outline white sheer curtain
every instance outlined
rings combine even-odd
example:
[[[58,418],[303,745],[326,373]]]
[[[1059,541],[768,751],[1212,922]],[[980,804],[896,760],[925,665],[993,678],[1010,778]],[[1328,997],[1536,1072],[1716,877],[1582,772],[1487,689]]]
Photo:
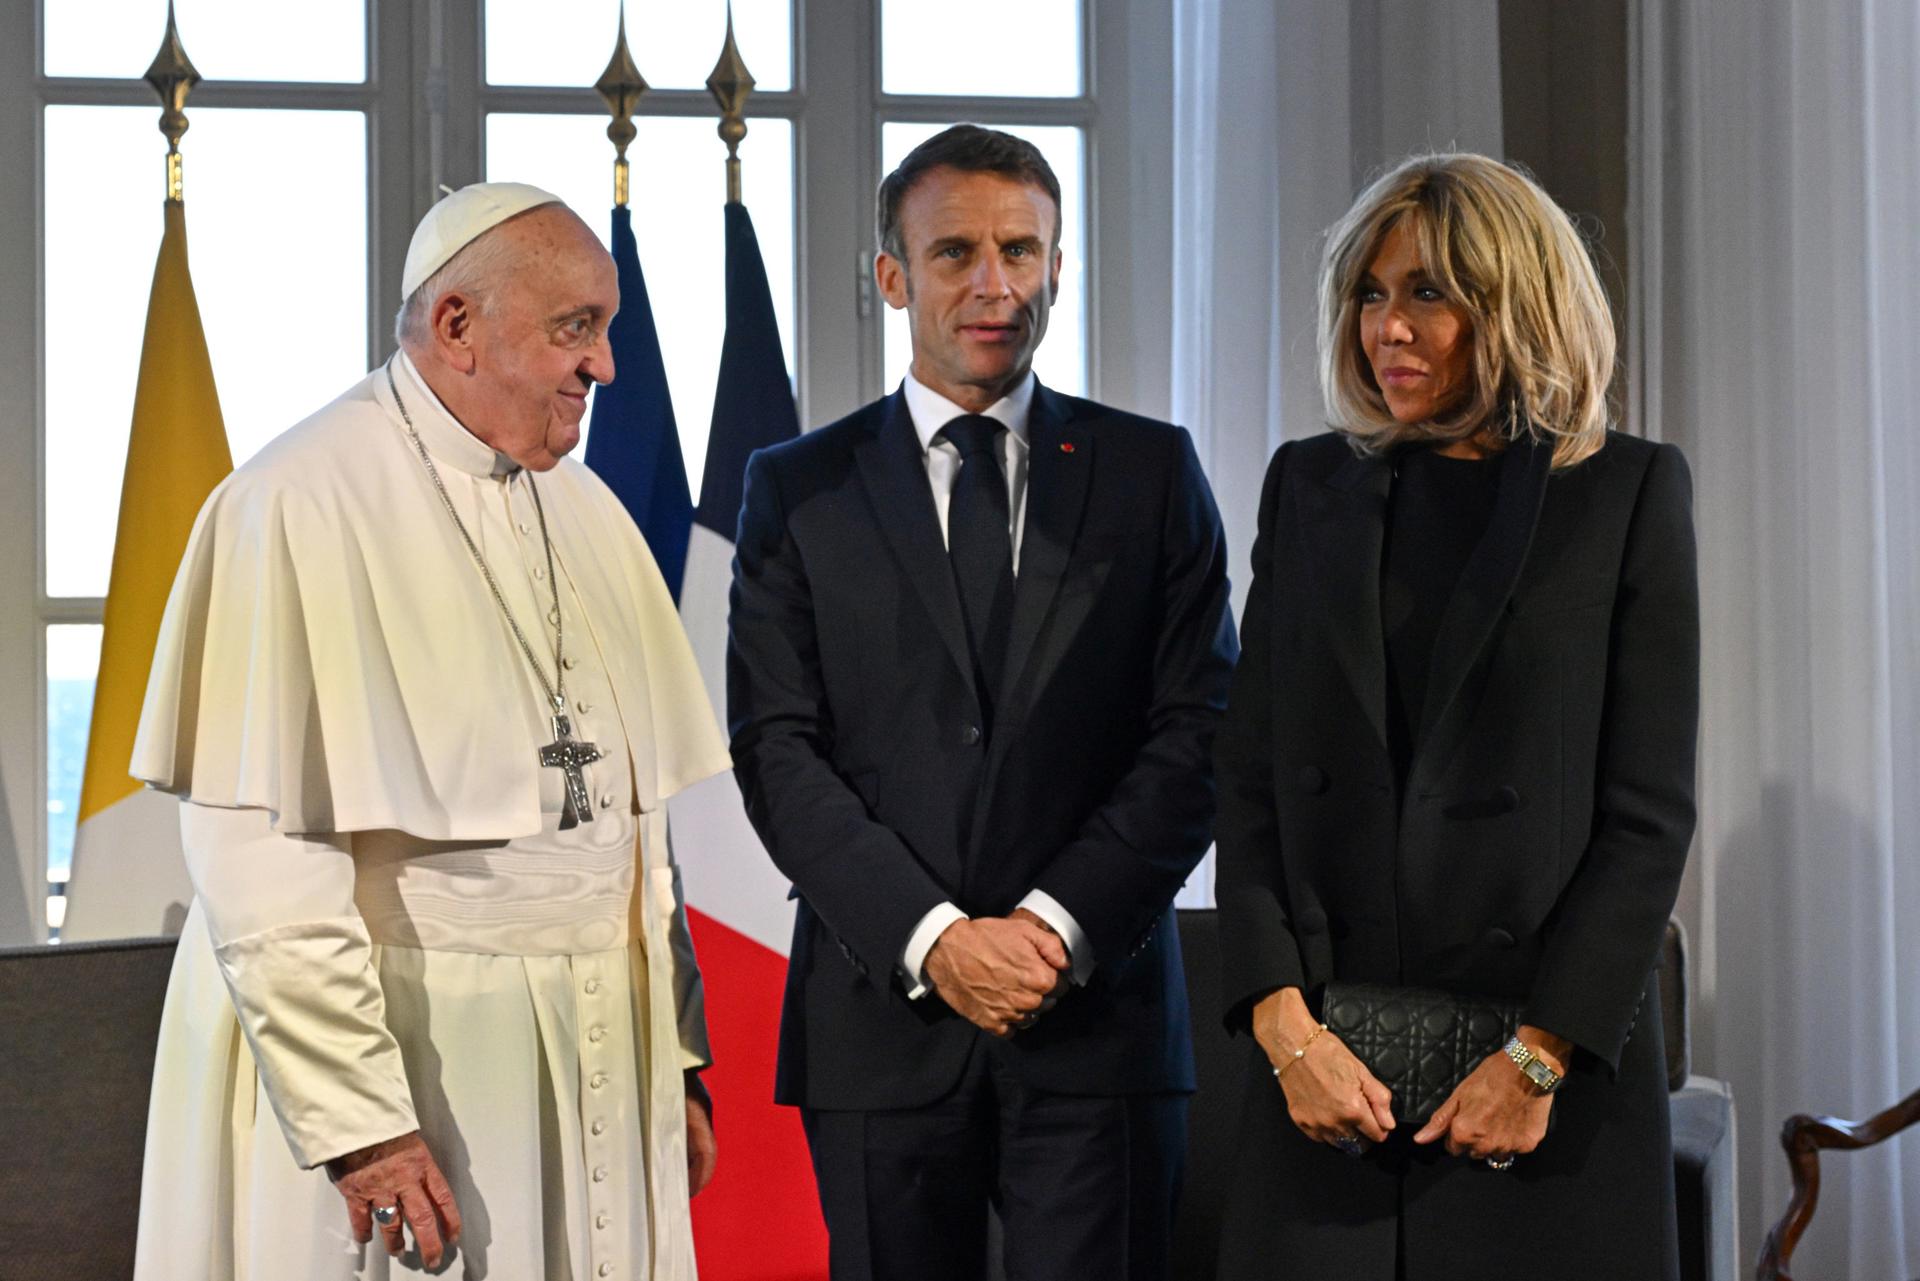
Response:
[[[1642,0],[1636,15],[1634,170],[1638,229],[1629,343],[1635,411],[1646,433],[1681,444],[1695,466],[1705,636],[1696,1033],[1699,1069],[1732,1080],[1740,1114],[1743,1268],[1786,1203],[1789,1181],[1776,1137],[1783,1118],[1800,1111],[1863,1118],[1920,1087],[1920,526],[1920,253],[1920,7],[1911,0],[1855,0],[1765,5],[1736,0]],[[1900,1278],[1920,1272],[1920,1134],[1865,1153],[1828,1155],[1819,1214],[1794,1264],[1805,1277]]]
[[[1220,506],[1228,535],[1236,606],[1244,601],[1259,492],[1267,461],[1280,442],[1324,431],[1315,368],[1315,279],[1321,232],[1345,210],[1365,179],[1414,151],[1453,148],[1501,153],[1498,0],[1360,0],[1341,6],[1317,0],[1174,0],[1174,212],[1172,413],[1190,429]],[[1188,907],[1212,903],[1210,858],[1179,900]]]
[[[1231,544],[1236,600],[1243,600],[1259,490],[1267,460],[1282,441],[1324,431],[1314,367],[1315,276],[1321,231],[1344,212],[1365,179],[1414,151],[1459,148],[1499,154],[1501,145],[1497,0],[1363,0],[1340,6],[1313,0],[1175,0],[1173,417],[1190,428],[1220,504]]]

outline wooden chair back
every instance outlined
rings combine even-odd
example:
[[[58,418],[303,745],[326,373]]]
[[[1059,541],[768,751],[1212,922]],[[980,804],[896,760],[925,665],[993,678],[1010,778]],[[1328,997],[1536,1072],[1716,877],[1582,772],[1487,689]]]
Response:
[[[1780,1137],[1792,1174],[1793,1189],[1786,1212],[1769,1233],[1762,1248],[1755,1274],[1756,1281],[1794,1281],[1789,1268],[1791,1255],[1811,1221],[1817,1206],[1820,1182],[1819,1157],[1820,1150],[1857,1150],[1875,1145],[1920,1121],[1920,1090],[1862,1123],[1821,1116],[1796,1115],[1787,1120]]]

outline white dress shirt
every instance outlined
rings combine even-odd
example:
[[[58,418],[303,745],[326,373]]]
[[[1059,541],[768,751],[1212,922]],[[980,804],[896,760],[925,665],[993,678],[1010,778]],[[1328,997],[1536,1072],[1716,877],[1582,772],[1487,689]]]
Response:
[[[961,465],[957,446],[937,435],[947,423],[969,412],[921,383],[909,371],[902,384],[909,414],[920,443],[944,543],[953,484]],[[1014,390],[982,411],[1008,428],[1002,439],[1000,460],[1009,492],[1010,535],[1013,566],[1017,576],[1026,506],[1029,459],[1028,421],[1037,380],[1031,371]],[[923,973],[926,957],[941,934],[956,921],[970,919],[954,904],[946,901],[930,910],[912,931],[899,962],[911,999],[919,999],[933,989]],[[1050,895],[1037,888],[1029,891],[1018,906],[1034,912],[1058,934],[1069,952],[1072,982],[1083,985],[1096,964],[1085,936],[1072,914]]]

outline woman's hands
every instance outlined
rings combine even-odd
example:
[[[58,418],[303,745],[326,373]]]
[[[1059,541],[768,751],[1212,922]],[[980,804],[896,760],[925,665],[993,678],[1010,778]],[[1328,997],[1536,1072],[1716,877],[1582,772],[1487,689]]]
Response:
[[[1391,1094],[1332,1032],[1322,1031],[1313,1036],[1318,1026],[1298,987],[1285,987],[1261,999],[1252,1009],[1252,1032],[1280,1076],[1279,1084],[1287,1100],[1290,1118],[1308,1139],[1337,1145],[1358,1137],[1380,1143],[1395,1126],[1391,1111]],[[1306,1052],[1297,1058],[1294,1052],[1305,1044]]]
[[[1292,1121],[1309,1140],[1337,1145],[1356,1136],[1380,1143],[1394,1127],[1391,1093],[1331,1031],[1320,1031],[1298,987],[1275,990],[1252,1007],[1252,1032],[1278,1073]],[[1484,1058],[1412,1139],[1418,1145],[1442,1141],[1448,1153],[1478,1160],[1502,1160],[1536,1150],[1546,1133],[1553,1102],[1501,1051]],[[1540,1029],[1523,1025],[1516,1034],[1551,1068],[1564,1077],[1572,1052],[1571,1042]]]
[[[370,1242],[376,1224],[372,1211],[376,1207],[399,1207],[391,1222],[377,1225],[389,1255],[399,1255],[405,1247],[402,1223],[411,1229],[423,1265],[430,1270],[439,1267],[446,1247],[457,1242],[462,1224],[451,1189],[417,1130],[347,1154],[327,1163],[328,1174],[345,1200],[353,1239],[363,1244]]]
[[[1498,1161],[1534,1151],[1546,1133],[1553,1097],[1540,1091],[1502,1051],[1486,1057],[1447,1099],[1412,1140],[1421,1145],[1443,1139],[1447,1152],[1472,1158]],[[1516,1034],[1551,1068],[1564,1077],[1572,1049],[1571,1042],[1536,1028],[1522,1025]]]

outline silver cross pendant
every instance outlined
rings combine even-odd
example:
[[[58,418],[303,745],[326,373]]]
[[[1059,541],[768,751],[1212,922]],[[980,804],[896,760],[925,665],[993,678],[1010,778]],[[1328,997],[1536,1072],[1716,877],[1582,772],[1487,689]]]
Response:
[[[569,716],[558,712],[551,718],[555,742],[539,748],[541,766],[561,769],[565,782],[565,801],[559,826],[561,830],[570,829],[593,818],[593,809],[583,767],[604,757],[596,744],[574,740]]]

